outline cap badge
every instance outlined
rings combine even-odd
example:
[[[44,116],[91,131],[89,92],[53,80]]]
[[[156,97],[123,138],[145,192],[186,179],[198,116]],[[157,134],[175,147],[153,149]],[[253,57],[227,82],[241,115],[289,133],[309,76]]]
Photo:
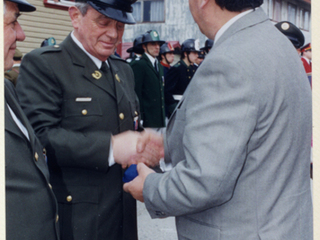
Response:
[[[99,79],[100,79],[102,75],[98,70],[94,70],[96,71],[93,73],[92,74],[93,77],[98,80]]]
[[[153,32],[154,37],[158,37],[158,35],[156,31]]]
[[[289,25],[286,21],[285,23],[283,23],[281,24],[281,28],[284,30],[288,30],[290,26]]]

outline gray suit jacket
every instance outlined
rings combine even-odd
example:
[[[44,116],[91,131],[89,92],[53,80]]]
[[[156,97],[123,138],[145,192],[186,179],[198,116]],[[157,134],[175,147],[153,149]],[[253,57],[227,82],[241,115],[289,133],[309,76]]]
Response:
[[[146,180],[143,193],[146,206],[152,218],[171,216],[175,216],[179,239],[250,240],[276,239],[281,240],[312,240],[312,210],[309,175],[311,136],[311,91],[300,60],[291,43],[272,24],[260,8],[238,20],[222,35],[199,68],[185,93],[185,97],[179,104],[168,123],[165,141],[166,160],[171,160],[174,167],[171,171],[164,174],[150,174]]]

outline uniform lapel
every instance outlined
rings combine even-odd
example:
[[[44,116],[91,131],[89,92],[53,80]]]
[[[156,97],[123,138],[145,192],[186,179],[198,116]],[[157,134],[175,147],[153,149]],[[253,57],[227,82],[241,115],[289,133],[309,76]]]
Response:
[[[103,72],[99,69],[97,67],[94,63],[87,55],[83,50],[78,47],[76,43],[72,40],[71,35],[69,35],[66,39],[61,45],[64,46],[69,53],[71,57],[74,66],[78,67],[80,72],[81,71],[85,79],[86,79],[93,84],[102,89],[115,98],[116,98],[114,90],[111,86],[110,82],[107,81],[111,80],[107,78]]]
[[[5,88],[5,96],[6,102],[10,107],[17,117],[21,122],[27,130],[29,135],[29,140],[28,140],[31,144],[31,146],[33,146],[35,139],[34,131],[33,130],[27,118],[21,108],[16,97],[13,87],[9,86],[9,84],[12,84],[6,81]],[[26,137],[21,131],[13,119],[9,110],[7,106],[5,106],[6,112],[6,119],[8,122],[8,126],[6,123],[6,128],[17,135],[21,137],[26,138]]]
[[[114,82],[115,89],[117,101],[118,105],[123,97],[125,90],[125,83],[124,79],[126,79],[124,75],[123,76],[123,71],[120,71],[116,64],[117,63],[110,58],[109,59],[110,69]]]

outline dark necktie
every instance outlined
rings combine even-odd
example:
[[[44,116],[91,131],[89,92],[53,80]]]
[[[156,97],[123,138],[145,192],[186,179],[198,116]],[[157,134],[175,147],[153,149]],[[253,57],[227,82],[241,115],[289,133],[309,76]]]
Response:
[[[154,63],[154,67],[157,72],[158,72],[158,68],[157,59]]]
[[[109,67],[105,61],[103,61],[100,69],[104,74],[107,79],[107,80],[110,85],[111,89],[115,90],[113,89],[115,89],[114,83],[114,79],[113,78],[110,70]]]

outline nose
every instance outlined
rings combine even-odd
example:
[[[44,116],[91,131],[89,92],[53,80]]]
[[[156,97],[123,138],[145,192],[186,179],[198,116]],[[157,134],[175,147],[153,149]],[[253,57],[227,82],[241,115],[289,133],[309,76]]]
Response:
[[[16,37],[17,41],[24,41],[25,37],[25,34],[21,27],[21,26],[18,22],[15,27],[16,33]]]
[[[116,39],[118,36],[118,34],[116,22],[115,20],[113,24],[110,24],[110,25],[107,31],[106,32],[107,36],[113,39]]]

